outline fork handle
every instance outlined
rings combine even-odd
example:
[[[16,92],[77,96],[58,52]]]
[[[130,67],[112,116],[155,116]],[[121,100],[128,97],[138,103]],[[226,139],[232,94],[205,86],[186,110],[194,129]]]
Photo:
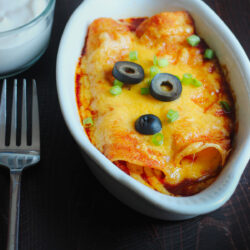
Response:
[[[20,200],[21,180],[21,171],[10,171],[10,195],[9,216],[9,228],[8,233],[7,250],[18,250],[18,245],[19,225],[20,204]]]

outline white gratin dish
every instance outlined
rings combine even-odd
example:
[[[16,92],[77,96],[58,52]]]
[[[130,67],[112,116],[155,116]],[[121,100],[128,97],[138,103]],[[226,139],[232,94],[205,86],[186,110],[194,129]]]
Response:
[[[80,147],[85,158],[92,171],[106,188],[121,201],[138,211],[149,216],[166,220],[181,220],[186,219],[214,211],[220,207],[231,197],[237,186],[250,157],[250,65],[249,60],[237,39],[219,17],[205,3],[199,0],[110,0],[85,0],[72,15],[66,27],[60,44],[57,61],[57,89],[62,112],[67,125],[71,133]],[[75,70],[83,47],[88,26],[95,19],[101,17],[111,17],[115,19],[134,17],[141,17],[150,16],[165,11],[175,11],[178,10],[186,10],[194,17],[197,32],[208,44],[211,48],[215,50],[221,64],[226,66],[231,87],[236,98],[236,115],[239,126],[235,138],[232,152],[223,170],[215,182],[209,187],[200,193],[189,197],[172,197],[162,194],[147,187],[127,175],[112,163],[91,144],[83,130],[78,112],[75,93]]]

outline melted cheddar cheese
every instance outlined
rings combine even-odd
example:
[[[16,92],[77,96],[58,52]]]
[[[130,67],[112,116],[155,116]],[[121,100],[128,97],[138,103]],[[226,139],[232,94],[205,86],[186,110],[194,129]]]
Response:
[[[86,129],[89,139],[104,155],[132,177],[144,184],[160,192],[171,195],[191,195],[200,191],[212,183],[224,164],[231,147],[232,133],[234,126],[233,119],[233,101],[217,59],[205,60],[203,55],[207,45],[202,41],[197,47],[191,47],[186,39],[195,32],[193,20],[186,11],[160,13],[150,18],[129,19],[116,21],[109,18],[101,18],[93,21],[89,28],[84,50],[76,72],[76,93],[81,121],[90,116],[94,120],[94,125]],[[159,58],[166,58],[170,64],[160,69],[162,73],[166,72],[182,78],[183,74],[189,73],[202,82],[202,86],[184,85],[180,98],[171,102],[162,102],[149,95],[140,94],[141,88],[149,87],[150,77],[150,68],[153,64],[153,59],[155,55]],[[138,51],[138,58],[135,62],[143,67],[145,72],[145,78],[141,83],[134,85],[124,84],[121,95],[115,96],[111,95],[109,91],[113,84],[112,70],[116,61],[129,61],[129,51]],[[160,118],[165,142],[160,146],[155,146],[152,142],[152,136],[139,134],[134,127],[137,118],[145,114],[153,114]],[[170,109],[178,111],[180,117],[174,122],[170,123],[166,116]],[[220,104],[222,100],[227,102],[232,110],[230,114],[225,113]]]

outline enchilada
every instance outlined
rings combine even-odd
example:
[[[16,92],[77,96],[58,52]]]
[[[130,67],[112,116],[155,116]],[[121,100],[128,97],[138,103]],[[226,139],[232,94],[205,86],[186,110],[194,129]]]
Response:
[[[89,27],[88,34],[76,72],[76,95],[80,116],[85,130],[91,142],[109,159],[122,170],[140,182],[158,191],[169,195],[184,196],[192,195],[201,191],[213,182],[224,166],[232,145],[234,126],[234,102],[227,82],[214,52],[195,33],[195,28],[193,20],[187,12],[166,12],[158,14],[150,18],[133,18],[116,21],[110,18],[101,18],[93,21]],[[161,74],[171,75],[175,82],[181,83],[181,92],[177,99],[169,101],[163,101],[156,98],[152,91],[152,86],[156,78]],[[137,84],[120,81],[114,77],[114,69],[118,62],[132,62],[142,67],[144,72],[143,77]],[[140,133],[136,128],[135,124],[138,118],[152,114],[160,120],[161,126],[159,133],[151,134]],[[167,92],[173,87],[168,81],[162,88]]]

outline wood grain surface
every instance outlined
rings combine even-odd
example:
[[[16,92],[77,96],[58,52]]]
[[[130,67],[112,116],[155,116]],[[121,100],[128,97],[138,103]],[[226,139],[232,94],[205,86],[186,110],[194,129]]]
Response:
[[[59,41],[65,25],[71,13],[80,4],[81,0],[57,0],[55,19],[51,43],[48,50],[41,60],[29,70],[17,78],[37,79],[38,83],[41,123],[42,153],[41,162],[35,167],[24,172],[22,181],[20,231],[20,250],[72,250],[95,249],[196,249],[250,249],[250,171],[249,166],[245,171],[234,195],[223,207],[213,213],[182,222],[166,222],[149,218],[134,211],[121,203],[106,191],[90,172],[81,156],[77,146],[67,129],[61,114],[56,93],[55,67],[56,57]],[[205,0],[225,22],[240,41],[246,52],[250,57],[250,0]],[[9,179],[8,172],[0,167],[0,250],[5,249],[7,236],[9,189]]]

